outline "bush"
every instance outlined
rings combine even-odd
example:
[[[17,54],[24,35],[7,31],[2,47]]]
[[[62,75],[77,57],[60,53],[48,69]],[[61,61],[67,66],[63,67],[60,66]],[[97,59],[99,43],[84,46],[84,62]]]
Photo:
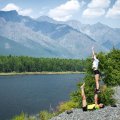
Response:
[[[13,118],[12,120],[25,120],[26,115],[23,113],[21,113],[21,114],[14,117]]]
[[[108,86],[113,86],[120,85],[120,50],[115,49],[113,48],[109,53],[105,55],[106,54],[100,53],[99,52],[98,56],[100,60],[100,66],[99,64],[100,72],[101,70],[104,75],[104,78],[103,79],[104,83]]]
[[[35,116],[29,116],[29,115],[22,112],[21,114],[14,117],[13,118],[12,120],[36,120]]]
[[[40,114],[40,120],[47,120],[53,117],[55,115],[52,113],[47,112],[49,111],[41,111]]]
[[[102,94],[100,94],[99,101],[100,103],[104,103],[106,105],[111,105],[115,104],[116,101],[113,97],[114,92],[116,92],[110,87],[108,87],[104,85],[101,87],[101,90]]]
[[[60,104],[57,108],[57,109],[59,113],[63,112],[67,110],[72,110],[70,109],[78,107],[78,103],[76,102],[70,101],[66,101],[68,102],[64,102],[60,103]]]

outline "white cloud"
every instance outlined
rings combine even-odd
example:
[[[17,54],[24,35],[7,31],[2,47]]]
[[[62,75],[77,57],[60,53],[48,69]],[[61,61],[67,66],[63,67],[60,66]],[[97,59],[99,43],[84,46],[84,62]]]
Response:
[[[3,11],[7,11],[14,10],[19,11],[21,9],[19,7],[12,3],[7,4],[4,8],[2,8]]]
[[[110,18],[108,17],[113,18],[120,18],[120,0],[117,0],[113,6],[113,7],[109,9],[106,15],[106,17],[107,17]]]
[[[105,9],[109,7],[110,3],[110,0],[93,0],[88,4],[87,9],[86,8],[83,12],[83,17],[92,18],[96,18],[101,16],[105,14]]]
[[[105,10],[103,9],[95,9],[97,8],[91,9],[89,8],[85,10],[83,14],[83,16],[85,16],[89,18],[93,18],[103,16],[101,15],[105,14]]]
[[[23,9],[13,3],[11,3],[7,4],[4,8],[0,9],[4,11],[16,10],[20,15],[29,16],[31,14],[32,10],[33,9],[28,8],[30,9]]]
[[[110,1],[111,0],[91,0],[93,1],[89,4],[88,5],[89,8],[105,8],[109,7]]]
[[[48,14],[49,16],[56,20],[61,21],[67,21],[68,20],[73,16],[74,12],[78,11],[80,7],[80,2],[79,4],[78,0],[70,0],[66,2],[66,3],[59,6],[55,8],[50,10]]]

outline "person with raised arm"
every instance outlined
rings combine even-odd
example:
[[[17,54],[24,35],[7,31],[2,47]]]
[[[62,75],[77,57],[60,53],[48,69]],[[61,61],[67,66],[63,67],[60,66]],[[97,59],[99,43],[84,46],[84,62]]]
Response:
[[[100,93],[99,87],[100,87],[99,83],[100,77],[100,73],[98,69],[99,61],[96,56],[94,51],[94,47],[92,47],[92,60],[93,58],[92,68],[94,73],[96,86],[95,91],[95,93],[98,93],[96,94]]]

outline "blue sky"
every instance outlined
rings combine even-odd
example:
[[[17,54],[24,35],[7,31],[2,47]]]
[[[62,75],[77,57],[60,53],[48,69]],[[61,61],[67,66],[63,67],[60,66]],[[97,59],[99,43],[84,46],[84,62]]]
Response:
[[[120,29],[120,0],[0,0],[0,10],[8,11],[13,9],[17,10],[19,14],[27,16],[32,16],[30,17],[36,18],[43,15],[46,15],[58,21],[63,21],[72,20],[74,19],[79,21],[85,24],[94,24],[98,22],[100,22],[108,25],[112,27],[119,27]]]

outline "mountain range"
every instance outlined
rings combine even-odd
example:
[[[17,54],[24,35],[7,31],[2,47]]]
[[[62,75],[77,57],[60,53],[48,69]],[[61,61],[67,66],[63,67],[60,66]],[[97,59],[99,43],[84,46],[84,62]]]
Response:
[[[31,18],[27,16],[23,16],[18,14],[15,10],[11,10],[13,11],[0,11],[0,55],[24,55],[38,57],[49,57],[70,58],[84,58],[88,57],[91,53],[91,47],[94,46],[96,51],[101,51],[108,52],[113,46],[119,49],[120,47],[120,29],[118,28],[112,28],[106,25],[99,23],[97,23],[93,25],[81,24],[79,21],[73,20],[65,22],[57,21],[53,20],[53,19],[46,16],[42,16],[36,19]]]

